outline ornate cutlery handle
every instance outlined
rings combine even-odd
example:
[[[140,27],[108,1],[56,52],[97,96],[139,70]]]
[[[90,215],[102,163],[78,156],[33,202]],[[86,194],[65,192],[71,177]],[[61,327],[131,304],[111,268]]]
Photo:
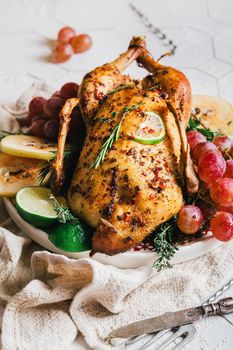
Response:
[[[233,312],[233,298],[229,297],[230,298],[225,298],[220,300],[216,303],[209,304],[205,305],[202,306],[204,310],[205,314],[204,315],[205,317],[217,315],[223,315],[228,314]]]

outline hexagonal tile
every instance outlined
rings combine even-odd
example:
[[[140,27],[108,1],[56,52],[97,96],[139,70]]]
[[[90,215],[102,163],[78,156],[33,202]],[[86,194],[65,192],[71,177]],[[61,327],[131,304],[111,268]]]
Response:
[[[214,37],[215,49],[217,58],[219,58],[229,63],[232,63],[233,65],[233,44],[232,46],[233,38],[233,28],[231,28]]]
[[[21,95],[21,93],[29,87],[35,79],[34,79],[26,74],[25,72],[21,72],[16,70],[10,70],[12,71],[7,73],[2,71],[0,73],[0,89],[1,103],[15,103],[16,99]]]
[[[14,67],[17,66],[17,69],[26,73],[34,73],[34,75],[41,79],[45,79],[50,76],[64,74],[64,70],[60,65],[52,63],[48,59],[51,54],[51,50],[46,41],[42,37],[35,33],[11,33],[7,35],[0,33],[0,48],[1,46],[0,64],[1,70],[6,72],[7,71],[11,72]]]
[[[196,69],[185,69],[185,67],[182,71],[184,72],[190,81],[191,86],[193,95],[194,94],[201,94],[214,95],[218,95],[217,83],[216,79]]]
[[[199,69],[217,78],[219,78],[228,72],[231,72],[229,71],[233,70],[233,65],[228,64],[221,61],[215,58],[212,58],[212,59],[205,62],[199,66]]]
[[[220,96],[224,98],[233,104],[233,72],[230,72],[232,73],[226,75],[223,77],[219,79],[219,82]]]
[[[83,29],[94,29],[98,28],[105,29],[110,29],[122,24],[127,23],[131,23],[137,19],[135,15],[130,8],[128,2],[123,0],[119,0],[117,6],[112,1],[106,0],[97,1],[89,0],[85,0],[85,6],[76,0],[70,0],[68,1],[58,1],[56,9],[57,17],[61,22]]]
[[[16,31],[36,30],[38,28],[46,28],[48,34],[52,27],[53,29],[54,22],[53,18],[55,17],[56,11],[56,4],[49,0],[37,1],[39,0],[22,0],[18,1],[9,1],[1,6],[1,13],[0,30],[9,32]]]
[[[167,37],[173,39],[174,43],[177,45],[177,49],[175,55],[170,57],[164,58],[162,62],[166,64],[172,65],[178,68],[185,67],[187,68],[200,65],[203,62],[209,59],[213,56],[211,39],[209,35],[200,32],[192,28],[186,27],[168,27],[163,29],[167,36]],[[149,45],[153,53],[153,46],[156,42],[156,38],[152,39]],[[166,48],[163,48],[164,51],[158,52],[158,56],[162,53],[166,52]]]
[[[192,23],[192,27],[196,28],[197,30],[205,32],[207,34],[211,35],[215,35],[229,28],[229,24],[227,24],[221,21],[216,19],[208,18],[203,19],[195,18],[194,21],[194,23]]]
[[[233,5],[233,1],[231,0],[226,0],[222,1],[216,0],[210,0],[212,1],[208,1],[209,13],[211,18],[216,18],[228,23],[232,24]]]
[[[207,9],[205,0],[198,0],[192,1],[182,0],[176,1],[166,0],[160,1],[150,0],[144,1],[138,0],[132,1],[142,12],[146,14],[151,21],[155,26],[163,26],[168,24],[171,25],[188,25],[193,22],[194,22],[196,18],[203,19],[207,17]]]

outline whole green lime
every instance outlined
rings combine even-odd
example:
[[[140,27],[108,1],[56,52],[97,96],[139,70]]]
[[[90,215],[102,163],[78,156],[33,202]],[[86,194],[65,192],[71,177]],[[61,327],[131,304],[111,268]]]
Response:
[[[64,251],[69,252],[80,252],[92,249],[91,248],[91,235],[80,222],[73,224],[69,222],[64,224],[59,224],[49,230],[49,240],[58,248]]]

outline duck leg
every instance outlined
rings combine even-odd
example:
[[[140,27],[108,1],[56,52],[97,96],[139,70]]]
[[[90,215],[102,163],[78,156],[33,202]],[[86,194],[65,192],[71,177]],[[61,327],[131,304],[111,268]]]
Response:
[[[173,68],[162,65],[153,59],[149,52],[144,48],[141,55],[137,58],[137,62],[145,68],[152,74],[143,79],[142,83],[143,89],[154,88],[160,92],[161,97],[165,99],[169,109],[171,110],[176,120],[179,131],[181,142],[182,157],[184,164],[184,176],[188,193],[192,195],[198,191],[199,182],[194,169],[190,154],[190,148],[187,141],[186,132],[186,127],[190,117],[191,111],[191,88],[188,80],[183,73]],[[136,44],[132,39],[130,46]]]
[[[71,119],[71,115],[74,108],[78,105],[80,99],[76,98],[71,98],[65,101],[65,103],[61,110],[59,115],[60,119],[60,127],[58,139],[58,143],[57,154],[55,160],[53,164],[53,168],[52,189],[54,193],[60,193],[62,186],[63,186],[64,176],[63,172],[64,158],[65,145]]]

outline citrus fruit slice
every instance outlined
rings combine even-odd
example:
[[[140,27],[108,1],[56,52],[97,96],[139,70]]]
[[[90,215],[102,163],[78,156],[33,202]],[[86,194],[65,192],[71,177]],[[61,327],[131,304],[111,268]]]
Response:
[[[129,135],[133,140],[138,142],[142,144],[147,144],[147,145],[160,143],[164,138],[165,136],[165,127],[163,121],[159,115],[153,112],[145,112],[147,116],[145,120],[140,126],[136,133],[132,135],[132,134]]]
[[[4,153],[0,153],[0,196],[4,196],[11,197],[15,196],[18,191],[26,186],[38,186],[40,183],[39,177],[39,173],[42,167],[41,160],[35,159],[16,157],[12,155]],[[48,181],[48,176],[43,182],[44,184]]]
[[[52,202],[50,196],[52,193],[50,189],[43,187],[35,186],[30,187],[26,187],[22,189],[17,193],[16,198],[16,207],[19,213],[24,220],[33,225],[39,227],[48,227],[53,225],[57,223],[58,219],[57,214],[53,208]],[[57,198],[57,200],[61,202],[61,199]]]
[[[89,250],[91,249],[91,236],[80,223],[77,224],[73,224],[69,222],[65,224],[60,224],[54,227],[49,230],[49,240],[58,248],[67,252],[79,252]]]
[[[1,151],[10,154],[17,156],[22,157],[37,159],[49,160],[54,158],[54,154],[57,150],[57,145],[53,143],[49,143],[49,142],[42,138],[26,135],[10,135],[3,138],[0,145]]]

